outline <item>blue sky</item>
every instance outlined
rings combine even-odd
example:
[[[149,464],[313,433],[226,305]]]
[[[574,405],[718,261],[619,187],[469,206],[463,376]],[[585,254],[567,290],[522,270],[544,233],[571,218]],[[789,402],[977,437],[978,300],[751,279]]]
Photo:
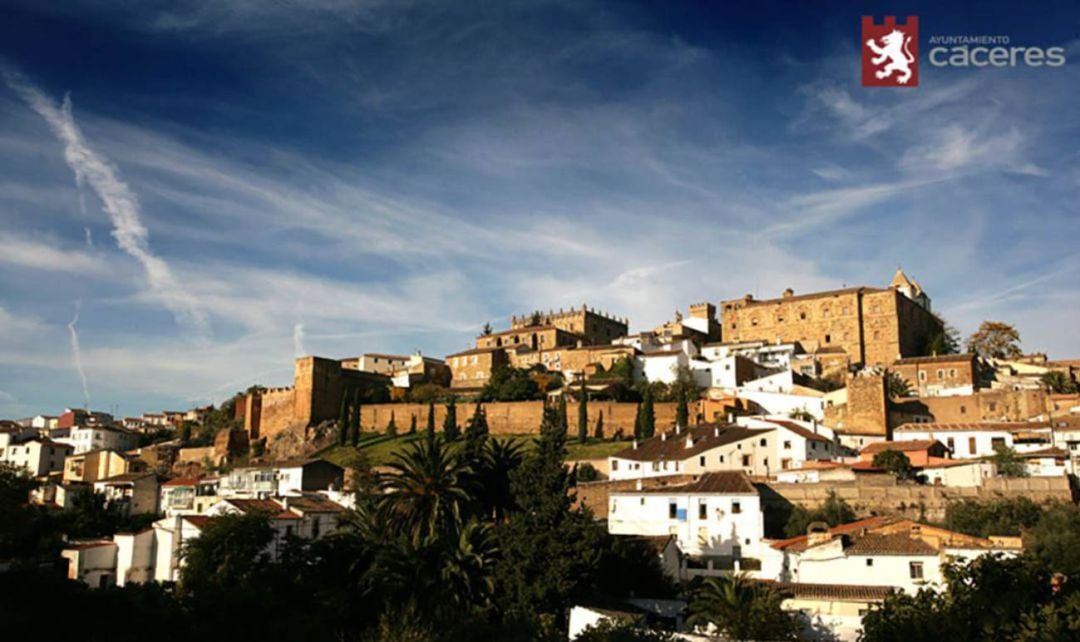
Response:
[[[17,417],[84,404],[125,414],[219,400],[253,383],[287,385],[297,353],[341,357],[372,351],[444,355],[467,346],[486,320],[502,327],[512,312],[590,304],[630,318],[633,329],[649,328],[696,301],[887,282],[898,264],[925,286],[939,312],[966,335],[987,317],[1017,324],[1028,350],[1079,356],[1080,196],[1080,10],[1070,3],[985,3],[977,10],[916,3],[872,3],[872,14],[920,15],[920,35],[1004,34],[1016,45],[1065,46],[1070,62],[1058,69],[938,69],[922,62],[919,88],[898,90],[859,87],[859,19],[870,3],[720,3],[530,2],[456,3],[331,0],[138,2],[0,0],[0,269],[0,416]]]

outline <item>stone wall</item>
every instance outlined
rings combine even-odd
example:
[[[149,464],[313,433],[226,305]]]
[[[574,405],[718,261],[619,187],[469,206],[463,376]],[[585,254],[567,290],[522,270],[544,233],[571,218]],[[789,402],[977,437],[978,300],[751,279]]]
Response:
[[[881,376],[863,375],[849,378],[847,382],[846,403],[842,405],[825,407],[825,425],[841,433],[876,435],[888,435],[887,397],[885,377]]]
[[[579,483],[575,490],[576,496],[576,504],[590,509],[597,519],[606,519],[608,515],[609,493],[617,491],[631,491],[636,489],[639,480],[618,480],[616,481],[601,481],[586,483]],[[694,479],[692,475],[671,475],[669,476],[646,478],[640,480],[643,488],[651,488],[689,483]]]
[[[981,421],[1024,421],[1050,413],[1050,406],[1045,391],[1041,389],[1019,390],[979,390],[973,395],[913,398],[900,400],[894,403],[890,415],[890,423],[892,427],[911,422],[918,418],[928,418],[937,423],[947,423]]]
[[[285,429],[295,421],[295,392],[293,388],[278,388],[265,391],[260,395],[257,401],[253,399],[249,406],[259,411],[249,414],[251,421],[245,420],[245,426],[252,440],[264,437],[271,438]],[[250,400],[255,395],[249,395]]]
[[[491,434],[538,434],[543,410],[543,401],[485,403],[484,407]],[[422,432],[427,426],[428,404],[391,404],[372,404],[361,406],[361,422],[364,430],[381,432],[385,430],[392,412],[399,432],[407,431],[413,414],[417,419],[417,429]],[[632,436],[637,407],[637,403],[622,403],[606,401],[589,401],[588,406],[590,436],[600,412],[604,414],[604,431],[609,438],[621,427],[626,436]],[[674,402],[654,403],[657,430],[673,427],[677,407]],[[457,419],[462,431],[475,410],[475,403],[464,402],[457,404]],[[577,403],[568,399],[567,412],[571,435],[577,433]],[[446,409],[445,404],[437,403],[435,407],[435,429],[441,433]]]
[[[923,518],[933,521],[944,520],[947,504],[968,499],[983,501],[1024,496],[1038,502],[1054,500],[1074,501],[1073,491],[1066,477],[1020,478],[1016,479],[996,478],[987,480],[983,486],[958,488],[931,485],[899,484],[891,476],[879,475],[843,482],[789,484],[773,482],[758,484],[766,506],[776,507],[788,504],[801,505],[808,508],[817,506],[826,500],[830,491],[835,491],[838,497],[848,502],[858,515],[881,514],[896,514],[915,519]]]

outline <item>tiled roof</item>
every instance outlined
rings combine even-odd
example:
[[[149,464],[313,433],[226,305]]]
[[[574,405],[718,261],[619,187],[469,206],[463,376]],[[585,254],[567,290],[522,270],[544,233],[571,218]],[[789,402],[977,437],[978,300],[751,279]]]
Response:
[[[187,515],[183,516],[183,520],[188,522],[200,529],[204,528],[213,518],[212,516],[202,515]]]
[[[65,550],[82,550],[105,546],[110,546],[114,544],[114,542],[110,540],[81,541],[75,540],[70,542],[65,548]]]
[[[748,301],[745,299],[734,299],[723,301],[722,304],[733,303],[745,303],[749,306],[752,305],[771,304],[836,296],[844,294],[863,293],[875,293],[886,292],[886,289],[877,288],[865,286],[859,286],[834,290],[810,293],[801,295],[794,295],[787,297],[782,297],[771,299],[751,299]]]
[[[792,421],[780,420],[774,420],[770,419],[769,422],[779,425],[792,432],[808,440],[829,443],[832,441],[824,436],[816,433]]]
[[[337,513],[344,512],[345,508],[339,504],[321,495],[313,494],[308,494],[303,496],[293,497],[288,497],[287,501],[290,510],[298,510],[304,513]]]
[[[742,471],[723,471],[703,474],[700,478],[687,484],[660,487],[646,488],[641,490],[611,491],[611,495],[622,494],[637,494],[641,493],[660,494],[740,494],[757,495],[758,491]]]
[[[479,348],[475,348],[451,354],[447,356],[447,359],[459,356],[467,356],[475,354],[483,354],[501,351],[505,349],[505,346],[499,346],[497,347]]]
[[[265,513],[269,515],[271,519],[285,519],[290,520],[301,519],[300,515],[284,509],[283,505],[278,501],[270,499],[229,499],[224,500],[245,513],[254,512]]]
[[[866,528],[878,527],[894,521],[893,518],[885,516],[876,516],[836,526],[829,529],[833,535],[840,535]],[[805,550],[808,538],[807,534],[776,541],[771,544],[772,547],[779,550]]]
[[[832,601],[869,602],[883,601],[894,589],[892,587],[845,584],[827,584],[811,583],[777,582],[765,581],[783,595],[798,599],[812,599]]]
[[[120,474],[103,480],[99,480],[99,483],[124,483],[136,481],[148,477],[153,476],[155,473],[148,471],[142,472],[132,472]]]
[[[938,440],[908,440],[906,441],[889,441],[872,443],[863,448],[861,453],[868,454],[875,454],[889,450],[905,452],[914,451],[921,451],[928,450],[936,444],[943,446]]]
[[[1061,448],[1052,447],[1034,451],[1022,452],[1016,454],[1021,458],[1030,459],[1051,457],[1058,458],[1066,458],[1070,456],[1069,452]]]
[[[860,533],[851,533],[845,536],[845,552],[850,555],[909,555],[930,556],[938,554],[938,549],[918,537],[914,537],[907,533],[884,534],[868,532],[864,534]]]
[[[1051,427],[1051,422],[954,422],[952,423],[908,423],[895,428],[894,431],[906,432],[949,431],[963,431],[1012,432],[1041,429]]]
[[[666,439],[657,436],[639,443],[637,448],[629,447],[616,453],[611,457],[638,461],[652,461],[656,460],[681,461],[716,447],[759,436],[775,429],[752,429],[726,424],[706,424],[687,429],[678,434],[674,430],[666,431]],[[687,447],[687,437],[692,438],[692,445]]]

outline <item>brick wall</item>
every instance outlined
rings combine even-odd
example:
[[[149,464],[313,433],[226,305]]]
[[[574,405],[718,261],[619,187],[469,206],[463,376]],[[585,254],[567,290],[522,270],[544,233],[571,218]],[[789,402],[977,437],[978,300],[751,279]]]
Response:
[[[907,399],[894,403],[889,420],[892,427],[927,417],[938,423],[948,423],[978,421],[1023,421],[1048,414],[1050,406],[1045,391],[1038,389],[1026,390],[981,390],[972,395]]]

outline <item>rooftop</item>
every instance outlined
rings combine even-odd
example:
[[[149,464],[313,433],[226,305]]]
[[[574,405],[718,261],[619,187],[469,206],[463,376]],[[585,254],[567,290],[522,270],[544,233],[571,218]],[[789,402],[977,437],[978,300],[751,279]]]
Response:
[[[779,582],[766,581],[767,584],[773,587],[783,595],[797,599],[805,599],[831,601],[871,602],[882,601],[895,589],[891,587],[847,584],[830,584]]]
[[[615,458],[642,461],[665,460],[681,461],[713,448],[761,435],[776,429],[750,429],[728,424],[704,424],[684,430],[679,433],[671,430],[665,432],[666,438],[658,436],[640,442],[636,447],[625,448],[611,456]],[[691,441],[691,446],[687,446],[688,437]]]
[[[963,354],[952,354],[929,356],[911,357],[898,359],[893,363],[896,365],[913,365],[933,363],[949,363],[968,362],[975,358],[976,355],[969,353]]]
[[[894,432],[962,431],[1015,432],[1051,428],[1051,422],[956,422],[952,423],[908,423],[895,428]]]
[[[649,493],[654,494],[737,494],[758,495],[757,490],[746,475],[740,471],[723,471],[703,474],[696,480],[687,484],[647,488],[640,490],[616,491],[611,492],[612,495]]]
[[[863,448],[861,453],[873,455],[882,452],[890,450],[903,452],[918,451],[924,451],[929,449],[936,445],[941,445],[944,449],[944,445],[939,440],[911,440],[909,441],[888,441],[872,443]]]

